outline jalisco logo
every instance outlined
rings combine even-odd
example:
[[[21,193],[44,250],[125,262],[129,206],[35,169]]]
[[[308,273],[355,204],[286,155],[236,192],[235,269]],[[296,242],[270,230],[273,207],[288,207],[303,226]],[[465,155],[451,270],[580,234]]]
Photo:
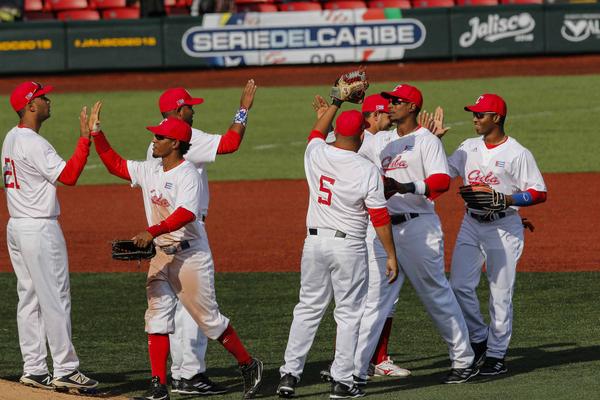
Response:
[[[470,47],[478,40],[483,40],[487,42],[494,42],[508,38],[515,38],[515,41],[532,41],[534,36],[529,34],[534,30],[536,23],[531,14],[525,12],[520,14],[507,17],[502,17],[497,14],[492,14],[488,15],[487,20],[481,20],[480,17],[474,17],[469,20],[470,31],[464,32],[459,38],[459,45],[464,48]]]
[[[564,39],[571,42],[581,42],[593,36],[595,36],[600,39],[600,14],[564,14],[563,26],[561,28],[561,34]]]
[[[481,183],[491,185],[496,185],[500,183],[499,179],[490,172],[485,176],[480,170],[473,170],[467,175],[467,179],[470,184],[474,184]]]
[[[425,26],[418,20],[407,18],[397,21],[388,21],[362,22],[358,24],[290,26],[268,26],[258,27],[252,26],[192,27],[183,34],[181,41],[182,48],[186,54],[192,57],[208,57],[226,55],[244,54],[250,52],[283,50],[287,51],[331,48],[351,50],[355,47],[365,47],[376,48],[398,46],[407,49],[413,49],[421,46],[426,36]]]
[[[382,162],[382,167],[385,172],[390,171],[398,169],[403,169],[408,167],[408,164],[406,160],[402,160],[402,155],[397,155],[396,157],[392,158],[392,156],[388,156],[382,159],[381,164]]]

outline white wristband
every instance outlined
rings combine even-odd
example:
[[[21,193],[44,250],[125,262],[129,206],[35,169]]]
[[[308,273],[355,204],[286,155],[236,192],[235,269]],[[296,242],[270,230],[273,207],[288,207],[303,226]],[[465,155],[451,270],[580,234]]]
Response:
[[[413,182],[415,186],[415,194],[420,195],[425,195],[427,187],[424,181],[417,181]]]

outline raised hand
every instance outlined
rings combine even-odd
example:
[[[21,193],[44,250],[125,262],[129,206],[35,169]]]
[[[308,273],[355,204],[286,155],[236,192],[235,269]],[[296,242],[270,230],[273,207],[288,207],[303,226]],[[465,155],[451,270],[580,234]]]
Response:
[[[434,118],[433,116],[434,124],[434,130],[430,130],[440,139],[452,128],[448,127],[444,127],[444,113],[443,108],[442,108],[438,106],[435,111]]]
[[[324,115],[327,110],[329,106],[329,105],[325,99],[321,96],[320,95],[316,95],[314,99],[312,104],[313,108],[316,113],[317,117],[317,119],[319,119]]]
[[[433,113],[429,113],[425,110],[423,110],[419,113],[418,118],[418,123],[423,127],[424,127],[433,133],[435,128],[435,123]]]
[[[240,102],[240,107],[248,110],[252,107],[257,87],[253,79],[249,79],[247,83],[243,90]]]
[[[88,121],[88,127],[90,131],[90,133],[98,132],[101,130],[100,125],[100,112],[102,107],[102,103],[101,101],[97,101],[92,108],[91,114]]]
[[[88,126],[87,107],[88,106],[83,106],[82,110],[81,110],[79,118],[80,124],[80,137],[90,138],[90,131]]]

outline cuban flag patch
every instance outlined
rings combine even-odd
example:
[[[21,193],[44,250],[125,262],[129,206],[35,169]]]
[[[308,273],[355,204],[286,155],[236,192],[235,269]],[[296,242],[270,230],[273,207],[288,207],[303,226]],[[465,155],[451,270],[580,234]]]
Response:
[[[406,145],[403,151],[412,151],[414,149],[414,145]]]
[[[505,166],[505,161],[496,161],[495,163],[496,167],[504,168]]]
[[[173,188],[173,184],[169,182],[166,182],[164,187],[166,188],[164,189],[171,189]]]

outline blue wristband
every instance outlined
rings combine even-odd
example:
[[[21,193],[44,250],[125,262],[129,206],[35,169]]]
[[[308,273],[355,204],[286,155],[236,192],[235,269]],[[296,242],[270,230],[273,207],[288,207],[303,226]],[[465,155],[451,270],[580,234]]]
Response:
[[[240,107],[235,116],[233,122],[236,123],[246,126],[248,114],[248,110],[246,108]]]
[[[512,195],[512,204],[516,206],[528,206],[533,204],[533,198],[531,194],[529,192],[525,191],[526,192],[520,192],[513,194]]]

